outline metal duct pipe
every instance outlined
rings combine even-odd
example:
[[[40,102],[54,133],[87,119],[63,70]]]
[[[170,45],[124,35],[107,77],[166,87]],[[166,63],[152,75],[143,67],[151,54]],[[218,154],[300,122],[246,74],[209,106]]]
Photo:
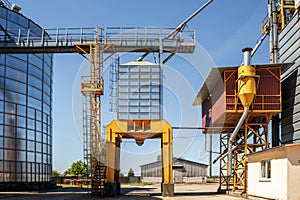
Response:
[[[245,47],[242,51],[244,54],[244,60],[243,65],[248,66],[250,66],[251,60],[251,53],[253,49],[248,47],[246,49]]]
[[[214,165],[217,161],[222,159],[228,155],[228,148],[226,152],[224,152],[217,157],[213,162]],[[232,151],[236,149],[238,145],[232,147]]]
[[[249,109],[245,108],[247,109],[244,109],[243,115],[241,117],[230,138],[228,144],[228,176],[231,176],[232,162],[232,143],[241,127],[247,116],[249,111]]]
[[[224,149],[223,153],[220,154],[213,162],[214,165],[217,161],[222,159],[228,155],[228,147],[226,151]],[[232,146],[232,151],[236,149],[238,146],[242,144],[242,141],[240,141],[236,146]],[[253,134],[253,132],[252,132],[248,135],[249,139]]]

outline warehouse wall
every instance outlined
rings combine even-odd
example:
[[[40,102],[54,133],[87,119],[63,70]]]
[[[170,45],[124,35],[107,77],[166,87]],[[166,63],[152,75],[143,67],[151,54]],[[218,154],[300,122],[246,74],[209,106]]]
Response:
[[[281,139],[282,143],[300,143],[300,30],[299,13],[297,13],[289,23],[282,31],[279,36],[279,44],[280,48],[279,53],[281,63],[289,63],[294,62],[290,69],[282,75],[282,118],[281,135]]]

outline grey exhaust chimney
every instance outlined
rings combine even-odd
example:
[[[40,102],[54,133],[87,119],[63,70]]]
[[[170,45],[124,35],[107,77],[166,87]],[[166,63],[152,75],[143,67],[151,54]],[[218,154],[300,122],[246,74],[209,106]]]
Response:
[[[249,47],[242,49],[242,51],[244,54],[244,60],[243,65],[248,66],[250,66],[251,60],[251,53],[253,49]]]

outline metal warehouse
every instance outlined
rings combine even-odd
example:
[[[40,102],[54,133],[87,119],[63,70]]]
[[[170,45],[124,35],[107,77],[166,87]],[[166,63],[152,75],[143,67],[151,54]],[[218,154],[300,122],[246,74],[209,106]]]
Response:
[[[197,182],[199,183],[206,182],[207,178],[207,171],[208,165],[183,159],[181,158],[173,158],[173,179],[174,183],[189,183],[193,182],[193,183]],[[162,162],[160,161],[150,163],[139,166],[141,167],[141,181],[144,182],[161,182],[162,180]]]

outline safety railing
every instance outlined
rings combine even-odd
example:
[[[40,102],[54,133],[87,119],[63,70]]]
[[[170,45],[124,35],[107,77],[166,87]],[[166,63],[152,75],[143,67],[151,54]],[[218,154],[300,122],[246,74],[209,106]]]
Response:
[[[102,93],[104,88],[103,85],[103,78],[101,77],[94,77],[92,80],[90,76],[81,76],[81,92],[84,93],[92,93],[90,92],[98,93]]]
[[[195,32],[187,30],[179,33],[170,35],[175,30],[172,28],[156,28],[134,27],[111,27],[98,29],[97,27],[95,28],[66,28],[44,29],[27,29],[5,30],[0,31],[0,45],[2,53],[25,53],[27,52],[22,50],[22,47],[31,48],[31,52],[42,53],[50,52],[50,53],[63,51],[64,52],[77,52],[72,47],[76,44],[93,44],[106,42],[114,45],[116,52],[141,51],[158,51],[161,44],[165,51],[183,53],[188,52],[192,53],[195,46]]]
[[[195,31],[185,31],[181,32],[174,37],[169,37],[172,32],[175,28],[157,28],[137,27],[107,27],[105,33],[105,37],[104,37],[107,42],[113,42],[116,46],[116,44],[129,45],[127,44],[136,45],[142,45],[146,46],[151,45],[156,45],[161,39],[163,43],[175,44],[176,46],[180,46],[183,44],[195,44]]]
[[[0,34],[0,42],[1,46],[17,46],[24,47],[45,46],[71,46],[75,44],[95,43],[102,39],[102,28],[98,32],[96,28],[58,28],[54,29],[25,29],[7,30]]]

